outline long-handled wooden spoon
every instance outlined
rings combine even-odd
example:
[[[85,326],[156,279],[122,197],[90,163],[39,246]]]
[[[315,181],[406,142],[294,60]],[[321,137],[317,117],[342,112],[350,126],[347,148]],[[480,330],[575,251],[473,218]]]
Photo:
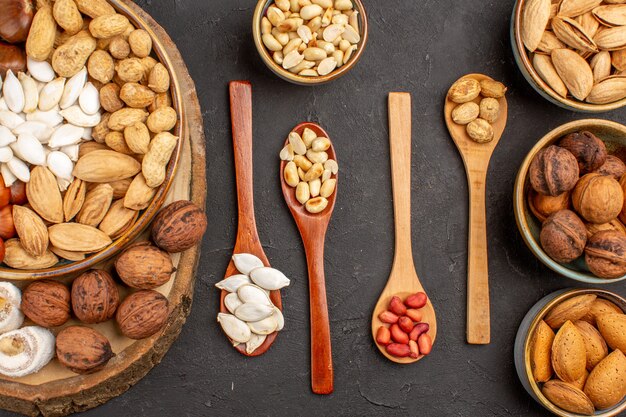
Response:
[[[250,253],[262,260],[265,266],[271,266],[263,250],[258,234],[255,221],[253,195],[252,120],[252,97],[251,84],[246,81],[231,81],[229,85],[232,130],[236,177],[238,208],[238,231],[233,253]],[[259,356],[268,350],[277,336],[277,331],[266,337],[265,341],[255,350],[251,354],[247,354],[245,344],[240,344],[235,347],[239,352],[247,356]],[[271,291],[270,297],[274,305],[282,310],[282,305],[280,291]],[[231,259],[225,274],[225,278],[239,273]],[[224,304],[224,298],[229,292],[222,290],[220,300],[220,312],[229,313]]]
[[[389,93],[389,119],[391,162],[395,231],[395,252],[392,270],[386,285],[374,309],[372,319],[372,334],[375,341],[378,328],[385,324],[379,320],[379,314],[387,309],[391,298],[396,295],[403,299],[412,294],[425,291],[416,273],[412,254],[411,233],[411,99],[410,93]],[[434,343],[437,331],[436,315],[429,297],[427,304],[421,310],[423,317],[422,321],[429,324],[430,328],[428,333]],[[413,363],[421,359],[423,355],[416,358],[399,358],[388,354],[384,347],[376,343],[382,354],[392,361],[403,364]]]
[[[333,392],[334,381],[329,321],[324,270],[324,244],[327,228],[335,205],[337,190],[328,198],[328,205],[322,212],[315,214],[310,214],[296,198],[295,189],[286,184],[283,173],[287,161],[282,161],[280,167],[281,184],[284,197],[300,232],[303,242],[307,260],[309,280],[311,337],[311,376],[312,392],[319,394],[329,394]],[[327,133],[318,125],[314,123],[302,123],[292,130],[301,135],[306,127],[312,130],[320,137],[329,137]],[[335,148],[331,145],[327,152],[330,159],[336,160]]]
[[[458,105],[446,97],[444,109],[444,114],[447,127],[462,157],[466,171],[469,191],[469,217],[467,307],[467,342],[471,344],[490,344],[490,304],[488,274],[488,263],[485,198],[486,194],[486,180],[490,159],[504,131],[507,119],[507,102],[504,97],[499,99],[500,109],[500,116],[493,124],[494,136],[493,140],[487,143],[477,143],[466,134],[466,125],[457,125],[452,119],[451,112]],[[470,74],[462,78],[470,77],[479,81],[492,78],[481,74]],[[480,97],[474,101],[479,104]]]

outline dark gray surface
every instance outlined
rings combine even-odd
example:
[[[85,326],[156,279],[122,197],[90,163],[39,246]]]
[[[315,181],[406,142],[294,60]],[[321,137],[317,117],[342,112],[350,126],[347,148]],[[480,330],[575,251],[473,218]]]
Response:
[[[298,87],[279,80],[264,67],[253,46],[250,24],[255,2],[251,0],[150,0],[138,2],[167,30],[183,54],[199,92],[207,138],[209,228],[205,236],[192,313],[180,336],[161,363],[127,393],[84,415],[187,416],[298,415],[315,416],[535,416],[547,414],[523,390],[514,371],[512,352],[516,328],[528,309],[546,293],[576,284],[544,268],[523,244],[514,222],[511,192],[517,167],[537,139],[561,123],[586,117],[557,108],[532,91],[515,66],[509,43],[509,24],[513,1],[368,0],[370,42],[360,64],[348,75],[330,85],[312,88]],[[215,321],[219,295],[213,284],[223,277],[236,235],[236,206],[227,81],[247,78],[253,84],[255,199],[260,236],[271,263],[292,278],[292,285],[283,292],[287,327],[264,357],[248,360],[231,349]],[[283,201],[278,176],[278,152],[287,133],[298,121],[317,121],[329,131],[337,151],[341,173],[337,205],[327,238],[325,263],[335,370],[335,393],[325,398],[310,392],[308,291],[305,260],[297,229]],[[465,341],[466,256],[467,234],[467,190],[463,166],[442,119],[443,96],[451,82],[468,72],[483,72],[509,85],[509,120],[507,129],[493,157],[489,173],[487,197],[492,308],[492,343],[487,346],[468,346]],[[386,100],[388,91],[410,91],[413,96],[412,208],[414,257],[417,270],[437,310],[439,331],[433,354],[415,366],[395,366],[377,352],[370,335],[370,312],[390,272],[393,249],[393,229]],[[625,111],[619,110],[600,117],[626,122]],[[623,283],[607,287],[624,295]]]

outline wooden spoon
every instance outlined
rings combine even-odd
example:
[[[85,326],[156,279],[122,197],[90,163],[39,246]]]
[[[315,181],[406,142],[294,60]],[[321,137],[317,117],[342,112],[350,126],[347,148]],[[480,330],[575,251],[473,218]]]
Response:
[[[236,241],[233,253],[250,253],[262,260],[265,266],[269,267],[270,265],[261,245],[256,226],[254,210],[253,193],[252,122],[252,97],[251,84],[246,81],[231,81],[229,85],[231,112],[231,119],[236,177],[238,208],[238,229]],[[246,353],[246,344],[240,344],[234,347],[242,354],[248,356],[260,356],[268,350],[277,336],[277,331],[266,337],[265,341],[255,350],[250,354]],[[270,293],[272,303],[282,311],[281,292],[277,290]],[[231,259],[225,274],[225,278],[239,273]],[[224,300],[228,292],[222,289],[220,300],[220,312],[231,314],[225,307]]]
[[[449,131],[462,157],[466,171],[468,183],[470,204],[469,215],[468,261],[467,324],[467,342],[471,344],[490,344],[490,310],[488,274],[488,263],[485,196],[486,192],[486,180],[490,159],[503,133],[507,119],[507,102],[504,97],[499,99],[500,109],[500,116],[493,125],[494,135],[493,140],[487,143],[477,143],[466,134],[466,126],[454,123],[451,114],[453,109],[458,105],[447,98],[444,107],[445,120]],[[461,78],[471,77],[479,81],[492,79],[488,76],[480,74],[470,74]],[[480,97],[474,101],[480,103]]]
[[[324,244],[326,231],[335,205],[337,190],[328,198],[328,205],[322,212],[315,214],[310,214],[296,198],[294,189],[285,182],[283,173],[287,161],[281,161],[280,168],[281,185],[284,197],[300,232],[303,242],[307,260],[309,280],[311,337],[311,375],[312,391],[317,394],[329,394],[333,392],[333,368],[329,321],[324,272]],[[292,130],[301,135],[306,127],[311,129],[320,137],[329,137],[327,133],[318,125],[314,123],[301,123]],[[330,159],[336,160],[335,148],[331,145],[327,152]],[[338,179],[337,174],[333,177]]]
[[[395,231],[395,252],[392,270],[386,285],[374,309],[372,319],[372,334],[375,342],[382,354],[392,361],[402,364],[413,363],[421,359],[423,355],[416,358],[407,357],[399,358],[388,354],[385,347],[376,343],[376,334],[380,326],[387,325],[379,320],[378,315],[386,310],[392,297],[396,295],[404,300],[407,296],[419,292],[426,292],[423,287],[416,273],[412,254],[411,233],[411,117],[411,97],[409,93],[389,93],[389,119],[391,162]],[[436,314],[429,297],[427,304],[421,310],[423,317],[422,322],[428,323],[430,328],[428,333],[434,343],[437,332]]]

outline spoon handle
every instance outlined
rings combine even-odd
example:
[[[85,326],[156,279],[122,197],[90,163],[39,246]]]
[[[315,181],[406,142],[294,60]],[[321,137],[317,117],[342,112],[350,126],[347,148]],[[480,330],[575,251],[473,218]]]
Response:
[[[395,226],[395,250],[394,265],[402,264],[413,265],[411,238],[411,97],[409,93],[390,93],[388,98],[389,114],[389,129],[392,179]]]
[[[326,228],[311,228],[309,232],[304,232],[309,236],[304,236],[305,248],[308,269],[309,281],[310,309],[311,341],[311,377],[312,391],[317,394],[329,394],[333,392],[334,386],[334,377],[329,320],[324,271],[324,244]]]
[[[468,185],[470,201],[469,218],[468,260],[467,321],[467,343],[472,344],[490,344],[490,301],[488,275],[488,262],[486,220],[486,208],[485,204],[487,167],[477,167],[471,170],[468,165]]]
[[[254,213],[253,189],[252,126],[252,91],[251,84],[247,81],[231,81],[229,85],[232,133],[235,165],[238,207],[238,226],[237,241],[248,242],[259,242]]]

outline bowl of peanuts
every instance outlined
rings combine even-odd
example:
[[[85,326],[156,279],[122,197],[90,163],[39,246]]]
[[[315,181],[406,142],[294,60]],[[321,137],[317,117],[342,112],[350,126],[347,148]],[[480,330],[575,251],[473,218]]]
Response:
[[[256,48],[267,67],[282,79],[300,85],[313,85],[327,83],[340,77],[352,69],[360,59],[367,43],[368,35],[368,27],[366,11],[361,0],[259,0],[255,10],[253,20],[253,35]]]

